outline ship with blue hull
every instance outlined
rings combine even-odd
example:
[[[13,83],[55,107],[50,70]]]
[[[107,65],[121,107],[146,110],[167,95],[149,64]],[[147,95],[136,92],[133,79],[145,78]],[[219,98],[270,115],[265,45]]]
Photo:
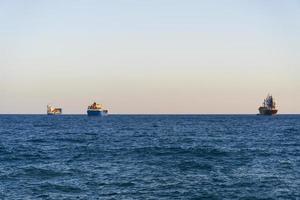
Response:
[[[103,109],[103,106],[101,104],[97,104],[95,101],[92,105],[88,106],[87,113],[88,116],[107,116],[108,114],[108,110]]]

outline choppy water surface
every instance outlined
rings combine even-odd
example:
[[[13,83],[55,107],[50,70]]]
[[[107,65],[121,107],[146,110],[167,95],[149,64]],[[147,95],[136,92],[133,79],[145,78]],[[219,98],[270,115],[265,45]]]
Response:
[[[4,115],[0,117],[0,199],[205,199],[300,199],[300,115],[264,117],[260,116],[130,116],[109,116],[105,118],[90,118],[86,116],[25,116]]]

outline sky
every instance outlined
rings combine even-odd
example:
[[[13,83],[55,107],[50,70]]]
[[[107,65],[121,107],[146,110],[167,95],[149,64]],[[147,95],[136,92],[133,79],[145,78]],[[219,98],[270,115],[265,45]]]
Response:
[[[42,114],[46,112],[46,104],[62,107],[65,114],[85,114],[88,105],[96,101],[103,104],[111,113],[118,114],[254,114],[268,93],[272,93],[278,103],[279,113],[300,113],[300,1],[296,0],[172,0],[113,0],[109,1],[93,0],[0,0],[0,114]]]

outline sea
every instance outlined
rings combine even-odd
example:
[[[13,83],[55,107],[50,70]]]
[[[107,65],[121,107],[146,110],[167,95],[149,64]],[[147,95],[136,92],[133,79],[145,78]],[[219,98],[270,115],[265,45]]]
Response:
[[[65,115],[57,116],[35,115],[0,115],[0,199],[51,199],[55,200],[70,199],[166,199],[170,200],[183,199],[242,199],[246,200],[265,199],[300,199],[300,115],[285,115],[267,116],[245,115],[110,115],[106,117],[90,117],[82,115]]]

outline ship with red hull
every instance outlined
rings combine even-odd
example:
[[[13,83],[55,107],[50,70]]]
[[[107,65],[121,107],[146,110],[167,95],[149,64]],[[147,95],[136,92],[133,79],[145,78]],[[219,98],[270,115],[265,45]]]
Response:
[[[277,114],[278,110],[276,107],[276,104],[274,99],[272,95],[268,95],[266,99],[264,101],[262,106],[260,106],[258,110],[259,110],[259,114],[262,115],[273,115]]]

